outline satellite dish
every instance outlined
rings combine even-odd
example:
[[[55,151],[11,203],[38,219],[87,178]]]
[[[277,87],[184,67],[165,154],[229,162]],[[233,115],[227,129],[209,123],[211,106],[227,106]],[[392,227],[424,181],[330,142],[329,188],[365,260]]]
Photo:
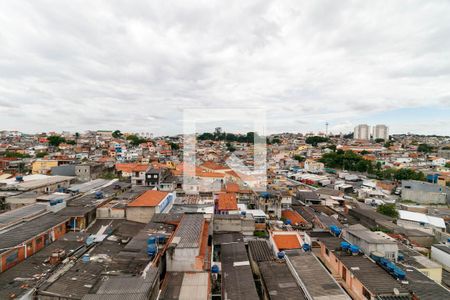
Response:
[[[400,293],[398,289],[396,288],[394,288],[393,291],[395,295],[399,295]]]

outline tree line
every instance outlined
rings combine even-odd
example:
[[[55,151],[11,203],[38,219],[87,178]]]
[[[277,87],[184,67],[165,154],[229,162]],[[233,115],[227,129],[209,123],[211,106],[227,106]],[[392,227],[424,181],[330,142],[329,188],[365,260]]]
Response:
[[[336,168],[375,175],[378,179],[399,180],[415,180],[426,181],[425,173],[407,168],[397,169],[392,168],[384,169],[383,170],[381,162],[372,163],[374,162],[364,159],[364,157],[351,151],[344,151],[339,149],[335,152],[326,153],[322,157],[320,161],[325,164],[326,167],[332,168]]]

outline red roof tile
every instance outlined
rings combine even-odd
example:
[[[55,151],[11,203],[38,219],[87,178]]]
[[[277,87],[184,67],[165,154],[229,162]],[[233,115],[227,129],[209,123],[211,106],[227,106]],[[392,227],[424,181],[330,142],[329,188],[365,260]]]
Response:
[[[296,234],[289,235],[283,234],[284,235],[279,234],[281,235],[275,235],[274,234],[273,239],[276,245],[279,250],[293,249],[297,249],[301,247],[300,244],[299,240]]]
[[[223,193],[218,195],[218,210],[221,211],[238,210],[236,195],[233,193]]]
[[[137,198],[128,204],[127,206],[132,207],[154,207],[158,205],[168,194],[168,192],[165,192],[153,190],[148,190]]]

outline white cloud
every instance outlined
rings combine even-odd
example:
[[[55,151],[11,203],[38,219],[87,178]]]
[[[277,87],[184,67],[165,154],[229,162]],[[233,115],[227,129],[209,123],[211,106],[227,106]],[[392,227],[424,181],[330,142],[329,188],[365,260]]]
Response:
[[[157,134],[181,133],[182,108],[253,107],[268,109],[268,131],[302,131],[323,129],[327,120],[335,129],[351,127],[354,121],[387,110],[423,105],[449,107],[450,65],[450,24],[448,20],[450,5],[448,1],[412,1],[408,2],[384,1],[181,1],[177,4],[163,1],[2,1],[0,8],[0,128],[24,130],[30,132],[49,130],[119,129],[124,130],[153,131]],[[245,128],[244,122],[233,129]],[[399,124],[396,130],[404,130],[404,125]],[[439,129],[449,133],[450,127]]]

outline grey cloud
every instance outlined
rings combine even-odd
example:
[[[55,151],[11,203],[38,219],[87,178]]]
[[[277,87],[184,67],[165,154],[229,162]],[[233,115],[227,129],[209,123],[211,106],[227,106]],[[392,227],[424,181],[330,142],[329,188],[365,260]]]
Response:
[[[157,134],[170,134],[182,132],[181,123],[183,108],[248,107],[265,107],[268,111],[268,130],[298,130],[299,123],[309,130],[322,129],[322,120],[335,121],[336,128],[350,128],[355,120],[377,112],[426,104],[450,106],[447,97],[450,84],[448,61],[450,25],[447,21],[450,5],[447,1],[410,1],[406,10],[403,3],[388,1],[357,2],[351,1],[294,1],[208,1],[201,4],[194,1],[165,2],[161,1],[135,1],[128,3],[121,1],[94,2],[90,1],[4,1],[0,3],[0,78],[0,128],[28,131],[102,129],[140,130],[151,128]],[[234,124],[236,130],[245,128],[247,119],[240,124]]]

